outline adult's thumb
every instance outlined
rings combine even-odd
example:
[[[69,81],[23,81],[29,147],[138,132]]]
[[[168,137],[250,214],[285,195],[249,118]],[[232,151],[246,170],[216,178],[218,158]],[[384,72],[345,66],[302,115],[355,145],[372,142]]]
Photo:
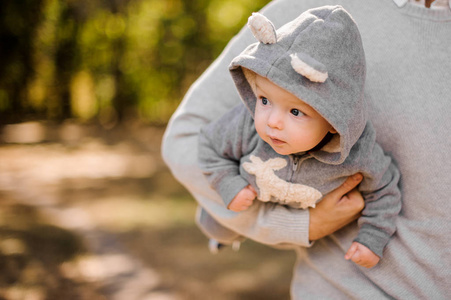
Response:
[[[348,193],[358,186],[363,179],[363,175],[361,173],[357,173],[353,175],[348,177],[344,183],[332,192],[333,193],[339,198],[341,198]]]

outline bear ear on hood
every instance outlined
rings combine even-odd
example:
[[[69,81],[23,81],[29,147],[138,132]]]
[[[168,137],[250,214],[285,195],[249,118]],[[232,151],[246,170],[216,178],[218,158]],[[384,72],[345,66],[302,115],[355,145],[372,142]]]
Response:
[[[252,32],[255,38],[260,42],[266,44],[273,44],[277,42],[277,36],[275,28],[272,22],[263,15],[259,13],[253,13],[248,19],[248,25]]]
[[[328,77],[327,70],[325,66],[308,55],[304,53],[296,53],[291,55],[291,64],[295,71],[313,82],[317,82],[324,83]],[[251,30],[255,38],[260,42],[264,44],[273,44],[277,43],[277,33],[273,24],[270,20],[260,13],[252,13],[248,20],[248,26]]]
[[[296,53],[291,55],[291,64],[294,70],[298,73],[307,78],[313,82],[324,83],[328,77],[327,69],[324,65],[308,55],[304,53]]]

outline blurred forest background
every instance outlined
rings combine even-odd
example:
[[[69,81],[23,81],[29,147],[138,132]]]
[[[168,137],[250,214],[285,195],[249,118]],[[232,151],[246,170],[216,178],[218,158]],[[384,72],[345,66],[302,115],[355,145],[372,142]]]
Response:
[[[189,87],[219,54],[227,43],[245,24],[250,13],[264,7],[270,0],[3,0],[0,9],[0,300],[107,299],[119,300],[270,299],[287,299],[294,254],[246,241],[237,254],[228,248],[214,256],[209,254],[206,239],[194,224],[196,203],[189,193],[174,179],[161,159],[160,146],[166,123]]]
[[[127,117],[138,118],[146,122],[165,124],[189,86],[222,50],[226,43],[245,23],[251,11],[260,10],[269,0],[45,0],[7,0],[0,7],[0,34],[1,38],[0,59],[0,120],[3,124],[35,119],[57,121],[73,118],[84,120],[95,120],[109,127]]]

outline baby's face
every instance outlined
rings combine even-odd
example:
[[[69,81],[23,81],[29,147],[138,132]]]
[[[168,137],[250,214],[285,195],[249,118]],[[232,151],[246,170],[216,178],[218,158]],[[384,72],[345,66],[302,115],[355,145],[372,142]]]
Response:
[[[311,107],[290,93],[271,82],[267,78],[256,75],[256,92],[257,100],[254,119],[257,132],[262,139],[266,142],[278,153],[282,155],[292,154],[310,150],[320,143],[328,132],[336,133],[331,125]]]

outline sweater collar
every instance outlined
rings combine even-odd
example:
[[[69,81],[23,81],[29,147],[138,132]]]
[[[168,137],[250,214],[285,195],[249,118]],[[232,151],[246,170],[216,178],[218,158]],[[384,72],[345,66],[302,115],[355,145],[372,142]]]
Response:
[[[418,0],[420,1],[412,0],[392,0],[399,8],[402,8],[403,13],[404,13],[420,18],[428,19],[438,21],[447,21],[451,20],[451,0],[435,0],[430,8],[426,8],[424,5],[424,0]]]
[[[451,9],[451,1],[447,0],[436,0],[432,3],[431,8],[434,9]]]
[[[451,9],[451,0],[436,0],[432,3],[431,8],[434,9]],[[424,4],[425,0],[393,0],[398,7],[402,7],[406,5],[409,2],[413,4],[414,5],[420,6],[424,6]]]

